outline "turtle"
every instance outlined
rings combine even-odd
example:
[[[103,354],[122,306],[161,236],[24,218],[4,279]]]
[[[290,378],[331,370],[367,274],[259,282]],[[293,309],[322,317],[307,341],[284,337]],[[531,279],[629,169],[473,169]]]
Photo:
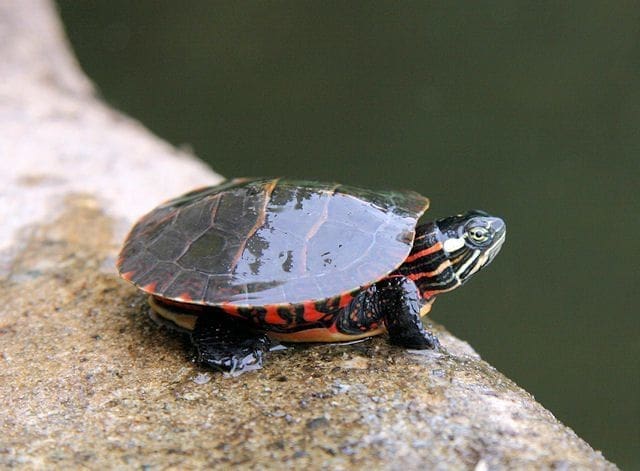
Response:
[[[387,333],[391,344],[411,349],[439,349],[439,340],[421,323],[439,294],[456,289],[495,258],[505,240],[506,226],[502,219],[477,210],[418,224],[429,205],[429,199],[411,190],[371,190],[349,185],[278,178],[241,178],[194,190],[164,203],[141,218],[133,227],[125,241],[117,261],[118,274],[148,295],[152,318],[189,334],[199,364],[234,374],[259,369],[273,342],[345,342]]]

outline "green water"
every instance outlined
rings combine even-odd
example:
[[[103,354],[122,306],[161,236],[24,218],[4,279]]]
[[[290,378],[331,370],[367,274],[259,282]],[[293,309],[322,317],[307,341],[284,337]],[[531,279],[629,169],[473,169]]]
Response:
[[[71,40],[85,70],[96,82],[107,101],[145,123],[155,133],[177,145],[187,145],[223,176],[281,175],[339,181],[373,187],[409,187],[432,197],[431,215],[439,216],[479,207],[503,217],[508,223],[508,241],[493,266],[462,289],[437,301],[432,316],[475,347],[482,356],[529,391],[550,410],[608,458],[628,469],[640,468],[640,324],[637,299],[640,221],[637,189],[640,185],[640,4],[631,2],[348,2],[78,2],[67,0],[59,2]]]

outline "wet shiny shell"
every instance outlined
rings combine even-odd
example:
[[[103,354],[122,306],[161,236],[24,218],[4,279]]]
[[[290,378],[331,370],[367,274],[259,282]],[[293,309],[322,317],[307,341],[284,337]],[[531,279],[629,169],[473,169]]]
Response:
[[[196,190],[161,205],[140,219],[129,234],[118,260],[120,275],[151,295],[179,302],[206,305],[222,305],[251,306],[320,300],[365,286],[387,275],[402,263],[411,249],[417,220],[428,207],[428,199],[411,191],[374,191],[336,184],[278,179],[237,179],[212,187]]]

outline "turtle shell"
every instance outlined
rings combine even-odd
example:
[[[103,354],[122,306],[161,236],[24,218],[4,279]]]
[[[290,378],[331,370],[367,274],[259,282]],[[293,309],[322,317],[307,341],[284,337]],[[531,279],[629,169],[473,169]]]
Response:
[[[412,191],[374,191],[339,184],[279,179],[235,179],[222,184],[193,191],[165,203],[141,218],[132,229],[120,254],[117,265],[121,276],[151,295],[173,301],[203,305],[220,305],[251,306],[296,303],[327,298],[371,284],[394,270],[405,260],[413,244],[416,222],[428,207],[428,199]]]

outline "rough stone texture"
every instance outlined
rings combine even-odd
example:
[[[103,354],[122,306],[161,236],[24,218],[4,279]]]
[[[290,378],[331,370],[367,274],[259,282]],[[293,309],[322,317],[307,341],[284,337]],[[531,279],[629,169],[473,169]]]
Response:
[[[344,346],[299,346],[271,353],[264,370],[230,379],[194,366],[186,340],[151,323],[144,297],[116,277],[112,263],[125,226],[156,203],[190,187],[217,181],[219,177],[199,163],[150,135],[142,126],[100,104],[69,54],[51,5],[43,1],[0,2],[0,252],[0,398],[0,466],[34,468],[194,468],[203,466],[277,468],[284,464],[296,468],[327,469],[367,468],[378,469],[616,469],[524,391],[479,358],[468,345],[433,325],[447,352],[411,352],[388,346],[382,338]]]

